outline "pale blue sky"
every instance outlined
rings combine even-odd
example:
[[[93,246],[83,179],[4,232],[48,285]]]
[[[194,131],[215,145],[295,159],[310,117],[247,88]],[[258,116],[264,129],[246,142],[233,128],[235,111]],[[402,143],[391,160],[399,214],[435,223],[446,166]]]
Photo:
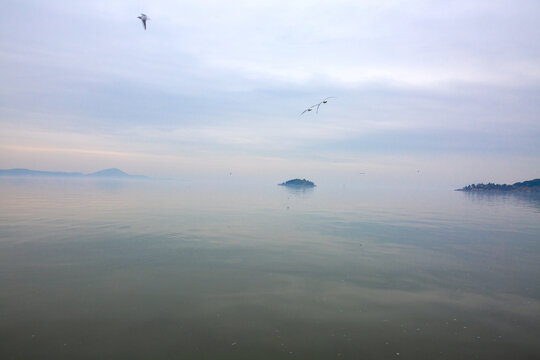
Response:
[[[353,180],[361,171],[378,177],[413,178],[418,168],[426,178],[457,183],[479,181],[511,182],[540,176],[540,2],[536,1],[236,1],[4,1],[0,48],[0,168],[23,167],[38,169],[89,172],[113,166],[132,173],[174,177],[227,174],[320,177],[331,175]],[[328,96],[336,96],[316,114],[299,115],[302,110]],[[151,18],[146,32],[136,17],[143,11]]]

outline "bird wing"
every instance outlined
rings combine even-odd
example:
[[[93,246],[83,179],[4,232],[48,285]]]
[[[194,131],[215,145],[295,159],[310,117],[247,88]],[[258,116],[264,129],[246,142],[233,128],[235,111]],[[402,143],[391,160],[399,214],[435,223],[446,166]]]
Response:
[[[328,97],[323,100],[327,100],[331,98],[336,98],[332,96],[330,97]]]
[[[300,116],[303,115],[303,114],[311,109],[311,108],[312,107],[308,108],[301,113]]]
[[[146,19],[141,19],[143,23],[144,28],[146,31]]]

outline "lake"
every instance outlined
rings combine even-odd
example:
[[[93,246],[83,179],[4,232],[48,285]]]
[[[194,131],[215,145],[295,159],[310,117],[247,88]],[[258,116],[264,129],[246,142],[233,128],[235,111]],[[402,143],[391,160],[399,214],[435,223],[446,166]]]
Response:
[[[438,186],[385,187],[375,184],[321,185],[313,189],[293,190],[276,185],[251,183],[176,181],[116,181],[69,179],[0,179],[0,359],[432,359],[511,359],[539,358],[540,347],[540,197],[462,193]]]

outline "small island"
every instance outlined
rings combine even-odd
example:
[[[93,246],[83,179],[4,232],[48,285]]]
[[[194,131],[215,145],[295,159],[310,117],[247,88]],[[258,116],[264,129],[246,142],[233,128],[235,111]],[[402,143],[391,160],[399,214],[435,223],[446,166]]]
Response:
[[[540,178],[536,179],[522,182],[518,182],[511,185],[505,184],[497,184],[491,183],[485,184],[481,183],[477,184],[472,184],[464,187],[460,189],[456,189],[456,191],[475,192],[494,192],[531,193],[540,193]]]
[[[304,179],[292,179],[277,185],[283,186],[299,188],[311,188],[316,186],[314,183],[308,180]]]

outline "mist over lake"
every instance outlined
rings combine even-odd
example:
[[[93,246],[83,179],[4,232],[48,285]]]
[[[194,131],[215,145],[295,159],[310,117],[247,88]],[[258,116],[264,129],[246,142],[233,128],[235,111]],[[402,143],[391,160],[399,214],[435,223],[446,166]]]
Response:
[[[370,184],[326,184],[307,189],[291,189],[272,183],[223,181],[216,183],[189,181],[130,181],[87,179],[4,179],[0,179],[0,286],[0,357],[4,359],[112,358],[259,359],[443,359],[470,358],[487,359],[534,358],[540,351],[537,336],[540,330],[540,198],[528,196],[469,194],[431,185],[396,189]]]
[[[317,0],[300,1],[132,0],[20,0],[3,2],[0,53],[0,360],[118,359],[247,360],[400,360],[475,360],[540,359],[540,0],[443,1]]]

